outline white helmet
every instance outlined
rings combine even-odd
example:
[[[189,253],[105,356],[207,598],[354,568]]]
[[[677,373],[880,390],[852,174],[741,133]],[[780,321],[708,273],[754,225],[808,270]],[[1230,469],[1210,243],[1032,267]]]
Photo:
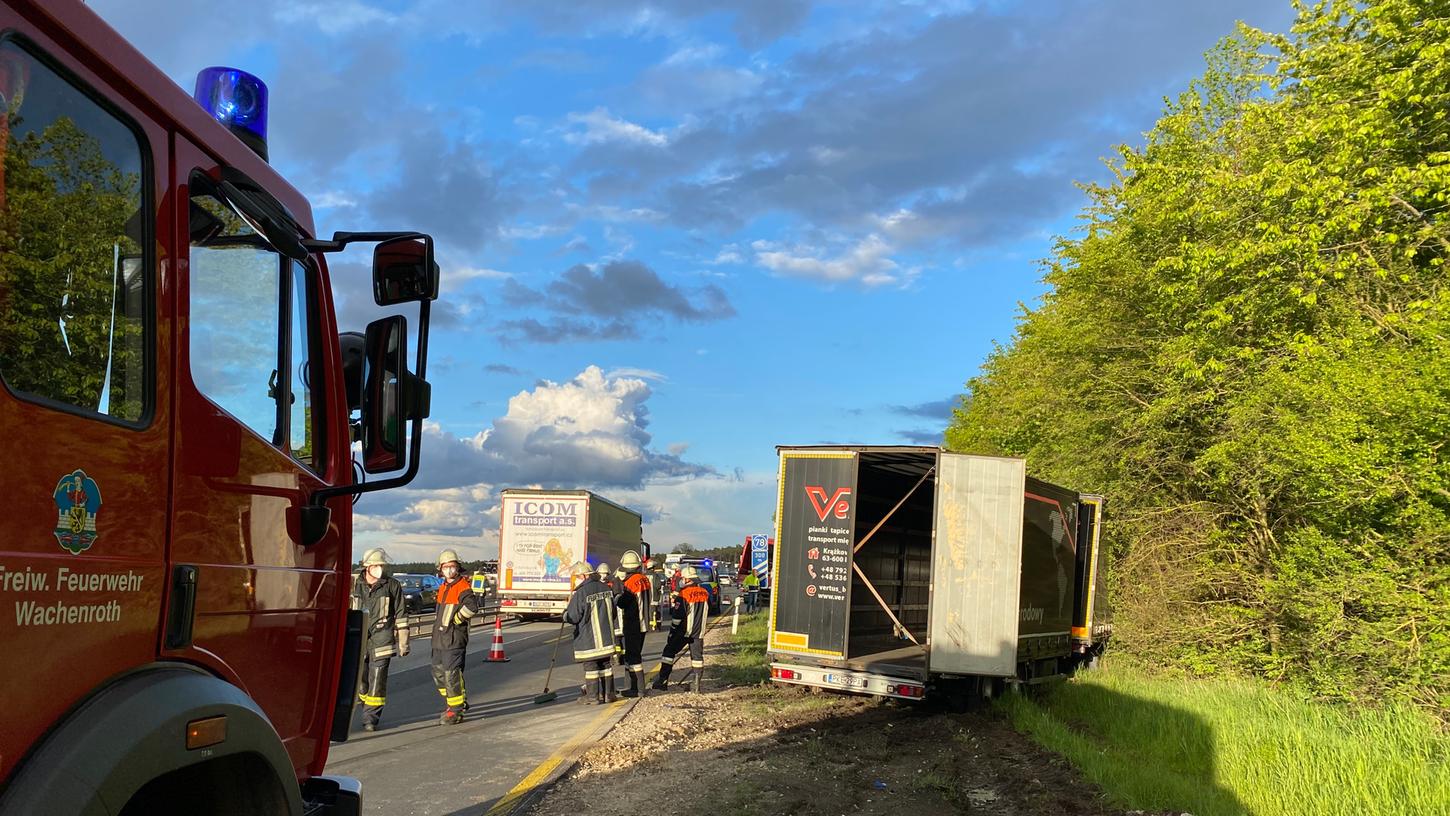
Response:
[[[387,554],[382,548],[375,548],[367,551],[363,556],[361,564],[364,568],[376,565],[386,565],[389,561]]]
[[[607,579],[612,570],[610,566],[607,562],[601,562],[595,569],[596,574],[602,579]]]
[[[587,563],[581,560],[572,565],[570,569],[571,576],[586,576],[593,571]]]
[[[697,581],[699,578],[699,571],[695,566],[687,565],[681,571],[681,576],[684,580],[691,581]]]
[[[461,562],[455,550],[447,549],[441,552],[438,558],[438,566],[440,567],[447,563],[452,562],[459,564],[461,567]]]
[[[638,553],[632,550],[624,552],[620,560],[620,568],[627,571],[633,571],[639,569],[641,565],[641,560]]]

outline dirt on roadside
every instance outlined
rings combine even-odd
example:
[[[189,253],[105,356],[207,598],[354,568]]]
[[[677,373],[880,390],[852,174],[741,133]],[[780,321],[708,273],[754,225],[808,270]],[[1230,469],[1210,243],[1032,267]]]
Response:
[[[768,814],[877,814],[899,816],[962,813],[1008,816],[1119,814],[1061,758],[1033,744],[994,712],[946,713],[903,704],[773,685],[729,687],[707,670],[701,695],[674,690],[647,696],[529,812],[538,816],[576,816],[586,813],[763,815]],[[708,637],[706,663],[716,663],[734,648],[724,627]]]

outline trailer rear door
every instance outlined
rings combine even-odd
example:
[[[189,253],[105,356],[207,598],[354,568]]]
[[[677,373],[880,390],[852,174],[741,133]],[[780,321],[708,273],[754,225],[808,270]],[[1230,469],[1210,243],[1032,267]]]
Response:
[[[934,548],[932,568],[933,584],[929,622],[929,670],[934,673],[1012,676],[1016,669],[1023,514],[1026,473],[1024,460],[942,452],[938,466]]]
[[[781,451],[775,557],[773,562],[769,652],[841,658],[845,656],[850,605],[851,565],[856,509],[857,453],[849,451]]]

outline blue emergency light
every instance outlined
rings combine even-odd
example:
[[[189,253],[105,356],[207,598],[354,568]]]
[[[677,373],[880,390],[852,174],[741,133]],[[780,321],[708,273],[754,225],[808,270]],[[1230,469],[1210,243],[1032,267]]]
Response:
[[[258,77],[235,68],[215,66],[204,69],[197,74],[194,98],[210,115],[226,126],[264,160],[268,158],[266,137],[267,115],[267,87]]]
[[[707,568],[713,568],[713,560],[708,558],[703,560],[703,566]]]

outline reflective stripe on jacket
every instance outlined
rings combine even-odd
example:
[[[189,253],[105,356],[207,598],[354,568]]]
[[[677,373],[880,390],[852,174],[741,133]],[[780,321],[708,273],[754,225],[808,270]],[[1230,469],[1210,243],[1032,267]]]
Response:
[[[364,612],[363,631],[366,645],[373,659],[392,657],[397,654],[396,629],[406,628],[404,594],[401,585],[397,580],[386,574],[375,584],[369,585],[364,574],[353,582],[350,608]]]
[[[615,616],[614,592],[609,585],[592,576],[574,590],[564,616],[565,622],[575,625],[573,653],[576,661],[600,659],[613,656],[615,652],[615,639],[613,631]]]
[[[461,574],[452,581],[440,585],[437,590],[437,610],[433,631],[432,652],[466,649],[469,635],[469,620],[479,612],[477,597],[472,591],[470,578]]]
[[[630,634],[637,634],[647,632],[649,628],[652,590],[649,578],[641,573],[635,573],[628,576],[624,583],[624,592],[620,594],[619,603],[623,632]]]
[[[675,627],[682,627],[682,634],[688,638],[698,637],[703,633],[708,614],[709,594],[708,590],[696,584],[690,584],[683,587],[674,597],[671,614]]]

